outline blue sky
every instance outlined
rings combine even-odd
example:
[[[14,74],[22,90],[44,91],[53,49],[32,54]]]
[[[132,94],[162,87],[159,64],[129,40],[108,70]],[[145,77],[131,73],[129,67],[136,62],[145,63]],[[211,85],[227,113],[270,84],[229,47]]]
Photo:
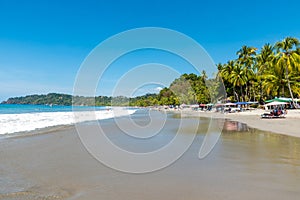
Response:
[[[81,64],[90,51],[102,41],[115,34],[130,29],[142,27],[162,27],[172,29],[183,33],[191,37],[204,47],[216,63],[225,62],[236,57],[235,53],[243,44],[260,48],[265,43],[273,43],[287,36],[292,36],[300,38],[300,3],[296,0],[276,1],[260,1],[256,0],[248,1],[200,1],[164,1],[160,0],[142,1],[134,0],[120,1],[106,0],[92,1],[88,0],[82,1],[30,0],[25,1],[7,0],[0,0],[0,101],[12,96],[19,96],[29,94],[55,92],[72,93],[75,78]],[[183,61],[175,61],[162,53],[157,54],[149,52],[148,57],[141,52],[132,57],[128,57],[126,62],[120,63],[118,67],[123,66],[122,70],[116,70],[106,76],[105,86],[96,93],[100,95],[109,95],[118,76],[112,76],[117,72],[125,71],[133,67],[132,63],[151,62],[159,57],[158,61],[181,65],[176,68],[181,72],[193,72],[187,69]]]

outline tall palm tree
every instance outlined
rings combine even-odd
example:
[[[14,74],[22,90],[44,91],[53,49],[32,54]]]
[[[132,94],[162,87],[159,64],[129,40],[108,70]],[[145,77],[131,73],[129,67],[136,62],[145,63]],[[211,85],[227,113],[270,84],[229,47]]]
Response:
[[[231,82],[233,87],[235,88],[239,88],[240,92],[240,101],[244,101],[245,99],[243,90],[243,86],[245,86],[248,80],[247,73],[247,69],[242,67],[240,66],[242,65],[234,65],[233,70],[232,70],[230,75],[229,78]]]
[[[256,57],[256,66],[255,64],[256,72],[256,83],[255,83],[259,91],[259,99],[261,103],[264,100],[262,99],[263,93],[263,87],[264,89],[263,82],[263,78],[266,73],[266,72],[270,71],[270,69],[273,65],[272,66],[272,62],[274,58],[274,48],[271,44],[267,43],[262,47],[260,52]]]
[[[257,48],[253,47],[245,46],[245,45],[236,53],[238,56],[238,63],[248,68],[251,68],[253,66],[255,59],[256,52]]]
[[[270,63],[271,63],[274,57],[274,47],[268,43],[262,47],[260,54],[257,55],[257,63],[256,68],[257,66],[257,71],[261,74],[262,72],[270,67]]]
[[[281,41],[276,43],[275,48],[277,49],[277,53],[276,58],[278,58],[277,61],[277,65],[285,69],[285,78],[287,81],[287,83],[290,95],[291,96],[294,107],[296,107],[295,104],[293,94],[289,77],[289,74],[294,70],[296,65],[297,67],[299,63],[296,63],[294,60],[298,58],[299,54],[297,54],[297,47],[298,47],[300,43],[298,39],[296,38],[291,37],[287,37]]]
[[[284,88],[285,89],[287,82],[287,80],[285,74],[285,68],[284,68],[277,64],[276,65],[277,61],[273,61],[273,63],[270,63],[269,67],[265,69],[264,73],[262,75],[262,85],[267,94],[267,95],[278,96],[279,98],[280,94],[283,94],[283,96],[285,92]]]
[[[231,93],[229,94],[234,93],[232,94],[235,100],[238,100],[239,98],[238,93],[237,95],[235,87],[232,85],[232,81],[230,77],[230,76],[236,64],[237,63],[233,60],[231,60],[224,64],[220,72],[222,78],[224,83],[227,94],[227,96],[229,96],[228,94]]]
[[[231,60],[229,61],[224,65],[223,66],[221,70],[222,78],[225,78],[223,79],[227,80],[229,79],[229,75],[230,75],[232,70],[233,70],[235,63],[235,61]]]
[[[248,80],[245,85],[245,90],[246,96],[250,101],[251,96],[251,92],[253,89],[255,77],[254,76],[255,72],[256,72],[254,67],[255,65],[255,57],[257,48],[253,47],[245,46],[245,45],[236,53],[238,56],[237,62],[243,70],[245,67],[245,72]]]
[[[299,42],[296,38],[288,37],[272,46],[269,44],[264,45],[259,54],[256,54],[257,48],[246,46],[242,46],[240,50],[237,52],[238,58],[234,60],[229,61],[225,64],[218,64],[218,77],[221,77],[226,88],[226,92],[228,96],[233,97],[237,100],[251,100],[254,98],[259,97],[261,102],[266,95],[278,96],[283,95],[288,96],[290,95],[294,105],[294,95],[296,94],[300,97],[300,46]]]

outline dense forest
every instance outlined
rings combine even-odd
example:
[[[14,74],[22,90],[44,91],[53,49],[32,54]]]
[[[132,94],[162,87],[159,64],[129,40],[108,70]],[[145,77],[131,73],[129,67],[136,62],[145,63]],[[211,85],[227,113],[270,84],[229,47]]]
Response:
[[[300,41],[296,38],[289,37],[277,42],[274,45],[270,44],[266,44],[260,49],[248,46],[243,46],[236,53],[236,59],[230,60],[224,64],[220,63],[217,66],[218,72],[213,79],[208,79],[204,70],[200,75],[192,74],[183,74],[172,82],[169,87],[164,88],[157,94],[145,94],[147,95],[132,98],[126,97],[108,97],[104,96],[90,97],[83,97],[52,93],[45,95],[33,95],[22,97],[11,98],[1,103],[8,104],[45,104],[68,105],[85,105],[108,106],[141,106],[164,105],[173,105],[203,103],[215,103],[218,101],[230,101],[234,102],[241,101],[257,101],[262,104],[265,100],[277,97],[289,97],[293,99],[300,97]]]

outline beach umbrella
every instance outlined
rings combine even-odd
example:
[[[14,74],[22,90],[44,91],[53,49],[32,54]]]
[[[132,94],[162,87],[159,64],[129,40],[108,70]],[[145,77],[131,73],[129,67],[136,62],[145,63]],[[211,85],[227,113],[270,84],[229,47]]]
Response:
[[[190,106],[193,108],[198,108],[200,106],[197,104],[195,104]]]
[[[271,106],[282,105],[289,104],[286,102],[271,102],[267,104],[264,105],[267,106]]]
[[[233,103],[230,102],[223,105],[227,106],[235,106],[237,104]]]
[[[248,104],[258,104],[258,102],[253,102],[249,101],[249,102],[246,103]]]
[[[239,105],[246,105],[250,103],[246,102],[237,102],[234,104]]]
[[[279,97],[281,98],[276,98],[269,100],[264,101],[267,103],[274,102],[291,102],[292,101],[291,98]]]

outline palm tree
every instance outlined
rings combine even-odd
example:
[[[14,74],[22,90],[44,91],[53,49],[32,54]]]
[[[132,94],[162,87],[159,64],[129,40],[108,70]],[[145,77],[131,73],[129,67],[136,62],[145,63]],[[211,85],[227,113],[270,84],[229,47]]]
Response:
[[[240,90],[240,94],[241,96],[240,101],[244,101],[245,100],[243,90],[243,86],[246,85],[247,81],[248,81],[247,72],[247,68],[244,68],[240,65],[234,65],[230,75],[229,78],[231,83],[234,88],[239,88]]]
[[[233,70],[235,65],[236,65],[236,62],[232,60],[231,60],[226,63],[227,64],[221,65],[219,63],[218,67],[220,68],[220,74],[225,86],[226,91],[227,95],[227,96],[231,96],[228,94],[234,93],[232,94],[235,100],[238,100],[239,98],[238,94],[236,92],[235,87],[232,86],[232,84],[230,76]]]
[[[223,68],[221,70],[222,78],[226,80],[228,80],[232,70],[233,70],[235,63],[236,65],[235,61],[231,60],[229,61],[224,65],[223,64]]]
[[[287,80],[285,74],[285,69],[275,63],[278,61],[273,61],[273,63],[270,63],[269,67],[266,69],[262,75],[262,85],[264,90],[266,91],[267,95],[278,96],[279,98],[280,94],[283,94],[283,96],[285,92],[284,88],[285,89],[287,82]]]
[[[244,45],[236,54],[238,55],[238,63],[248,68],[251,68],[253,66],[255,59],[256,52],[257,48],[253,47],[249,47]]]
[[[295,104],[293,94],[289,77],[289,75],[295,68],[299,69],[299,63],[295,62],[296,59],[299,59],[299,55],[297,52],[297,47],[298,47],[300,43],[298,39],[292,37],[288,37],[277,43],[276,42],[275,47],[277,50],[277,56],[276,54],[277,61],[277,65],[283,68],[285,68],[285,78],[287,81],[287,83],[290,95],[291,96],[294,107],[296,107]]]
[[[288,37],[282,41],[278,42],[273,46],[269,44],[265,44],[262,48],[259,54],[256,54],[256,47],[242,46],[240,50],[236,53],[239,57],[237,59],[228,61],[226,64],[218,64],[218,77],[222,78],[224,84],[226,88],[227,96],[232,97],[236,100],[250,100],[259,98],[261,102],[266,95],[278,96],[283,95],[288,96],[290,95],[294,105],[294,95],[300,96],[300,47],[299,42],[296,38]]]
[[[242,69],[246,68],[245,69],[246,76],[248,80],[245,85],[246,95],[249,99],[250,101],[251,97],[251,93],[254,83],[255,78],[254,76],[255,72],[256,72],[254,67],[255,65],[255,57],[257,48],[253,47],[245,46],[245,45],[236,53],[238,56],[237,62],[241,67]]]
[[[269,71],[272,66],[272,62],[274,58],[274,47],[268,43],[261,48],[260,54],[257,54],[256,59],[256,66],[255,64],[256,72],[256,83],[255,83],[259,91],[259,101],[262,102],[263,90],[264,86],[263,85],[263,75],[265,75],[267,71]]]
[[[257,66],[257,71],[261,74],[264,70],[268,69],[268,68],[274,57],[274,47],[268,43],[262,47],[260,54],[257,55],[257,63],[256,68]]]

